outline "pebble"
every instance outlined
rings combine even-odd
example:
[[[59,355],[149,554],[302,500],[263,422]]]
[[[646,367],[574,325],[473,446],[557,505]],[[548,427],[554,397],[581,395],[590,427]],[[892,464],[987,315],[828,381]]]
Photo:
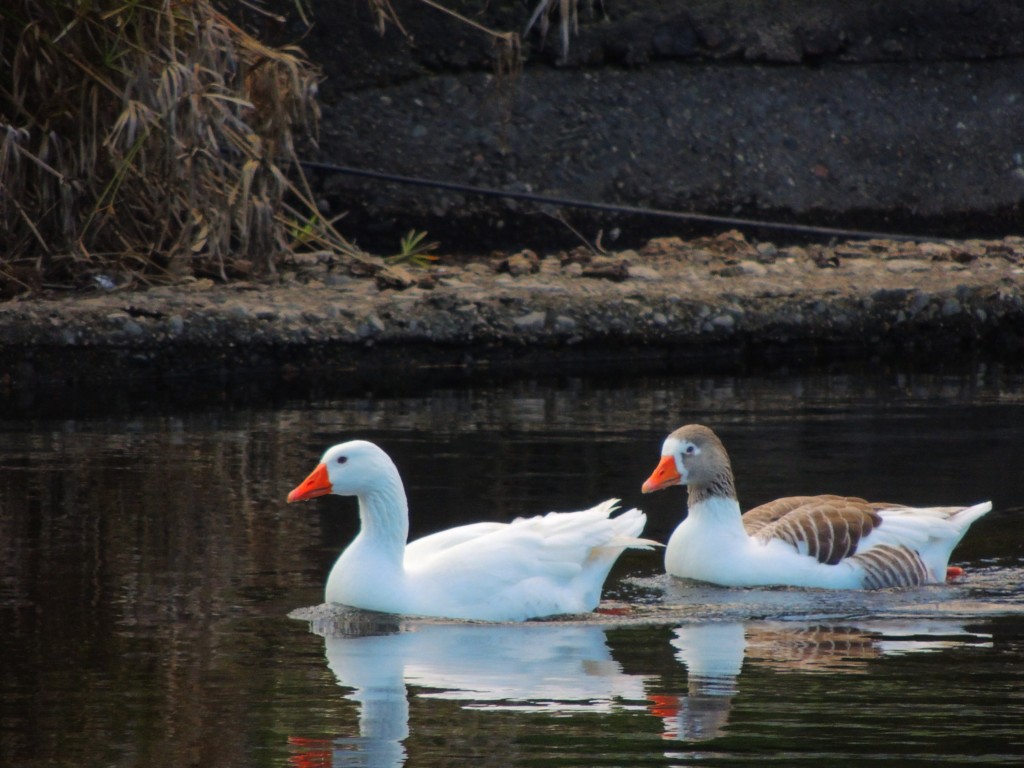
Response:
[[[925,272],[930,270],[930,265],[927,261],[908,259],[895,259],[886,262],[885,267],[888,271],[895,273]]]
[[[542,311],[535,311],[514,319],[513,322],[517,329],[524,331],[542,331],[546,324],[547,316],[546,312]]]
[[[735,326],[736,322],[735,318],[731,315],[723,314],[713,318],[711,322],[713,326],[725,329],[731,329]]]
[[[952,253],[952,247],[943,243],[935,243],[927,242],[921,243],[918,247],[919,251],[923,257],[933,259],[949,258]]]
[[[627,267],[629,278],[638,280],[651,281],[658,281],[662,280],[662,276],[660,272],[650,267],[641,265],[631,265]]]
[[[140,324],[133,319],[129,318],[122,326],[123,331],[130,336],[136,337],[143,336],[144,330]]]
[[[911,314],[912,315],[916,315],[928,306],[931,301],[931,297],[929,294],[922,292],[917,292],[911,300],[908,308]]]
[[[378,334],[384,332],[385,328],[385,324],[377,314],[372,313],[365,318],[365,322],[359,326],[358,333],[359,337],[364,339]]]

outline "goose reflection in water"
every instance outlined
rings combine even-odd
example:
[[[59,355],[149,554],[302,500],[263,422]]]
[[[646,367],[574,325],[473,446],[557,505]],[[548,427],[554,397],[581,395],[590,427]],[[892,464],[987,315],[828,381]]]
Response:
[[[398,617],[354,611],[311,623],[313,631],[324,636],[327,662],[339,685],[354,689],[348,697],[360,705],[359,736],[315,744],[299,738],[291,741],[303,753],[293,755],[292,764],[311,765],[384,767],[401,766],[407,757],[403,742],[409,735],[409,705],[407,685],[416,687],[415,697],[463,702],[465,708],[509,711],[558,713],[607,712],[645,708],[646,686],[655,676],[627,674],[613,658],[606,641],[606,627],[598,625],[541,623],[524,625],[468,624],[405,620]],[[317,763],[304,759],[316,754]]]
[[[733,699],[740,689],[740,673],[744,663],[781,672],[810,673],[854,673],[865,670],[868,661],[888,655],[936,651],[967,644],[991,643],[991,636],[966,631],[962,625],[946,622],[878,622],[832,626],[800,623],[776,622],[743,623],[738,621],[684,625],[674,629],[671,642],[677,659],[687,668],[687,694],[650,696],[652,712],[663,719],[665,739],[704,741],[722,736],[727,729]]]
[[[418,698],[461,702],[465,709],[568,714],[648,711],[662,720],[662,738],[683,741],[706,741],[722,736],[728,729],[733,699],[741,689],[744,664],[783,673],[856,673],[867,670],[867,662],[887,655],[941,650],[968,644],[991,643],[990,636],[970,632],[954,622],[930,620],[917,623],[882,621],[834,625],[780,621],[687,623],[672,629],[671,643],[677,659],[687,670],[686,694],[650,695],[662,680],[661,675],[627,674],[613,657],[606,640],[607,625],[582,623],[474,624],[422,621],[359,611],[347,611],[311,621],[311,629],[324,637],[327,664],[339,685],[353,689],[347,697],[359,705],[358,735],[327,740],[292,738],[294,766],[362,766],[366,768],[391,768],[406,764],[405,740],[410,736],[410,693]]]

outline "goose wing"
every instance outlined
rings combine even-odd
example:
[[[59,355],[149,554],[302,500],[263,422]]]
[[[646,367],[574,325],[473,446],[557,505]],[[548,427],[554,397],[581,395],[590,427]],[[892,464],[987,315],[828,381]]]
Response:
[[[822,563],[833,565],[856,553],[860,544],[882,525],[883,518],[876,505],[859,498],[833,495],[821,495],[783,498],[748,511],[743,517],[744,526],[750,536],[762,542],[778,539],[791,545],[799,552],[810,556]]]
[[[589,602],[596,603],[605,575],[617,556],[627,547],[645,547],[654,543],[637,538],[645,522],[645,515],[635,508],[610,518],[618,500],[610,500],[589,510],[517,519],[510,523],[483,523],[445,531],[413,542],[406,549],[405,566],[408,576],[423,596],[442,600],[456,611],[466,606],[488,603],[496,610],[503,606],[502,614],[541,615],[552,612],[570,612]]]

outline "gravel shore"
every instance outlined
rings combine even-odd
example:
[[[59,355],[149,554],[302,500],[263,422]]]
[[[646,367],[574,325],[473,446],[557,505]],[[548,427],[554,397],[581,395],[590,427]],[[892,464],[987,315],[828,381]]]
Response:
[[[527,250],[472,260],[445,260],[425,269],[370,263],[354,268],[309,258],[266,280],[222,283],[199,280],[141,290],[95,288],[92,292],[15,299],[0,305],[0,370],[7,387],[23,388],[46,382],[75,383],[264,372],[287,375],[325,371],[407,376],[433,369],[511,366],[541,372],[556,364],[569,371],[597,364],[619,369],[630,361],[649,370],[699,366],[717,361],[800,363],[909,356],[945,361],[982,353],[1012,361],[1024,346],[1024,238],[916,243],[879,240],[793,247],[748,242],[740,233],[731,232],[690,242],[668,237],[651,241],[641,249],[597,256],[583,250],[545,254]]]

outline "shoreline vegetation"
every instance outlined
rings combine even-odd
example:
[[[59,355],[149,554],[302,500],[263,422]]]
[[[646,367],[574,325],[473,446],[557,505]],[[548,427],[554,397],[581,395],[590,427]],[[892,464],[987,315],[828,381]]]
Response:
[[[360,249],[335,226],[339,218],[323,216],[300,158],[316,149],[320,115],[318,88],[324,74],[297,45],[267,45],[209,0],[180,3],[81,4],[72,0],[17,0],[0,8],[0,57],[6,74],[0,82],[0,230],[5,248],[0,259],[0,301],[19,295],[90,288],[97,284],[161,285],[189,278],[229,281],[270,276],[296,255],[310,254],[348,263],[364,262],[374,274],[389,267]],[[510,76],[519,63],[518,34],[497,32],[429,0],[417,0],[494,40],[496,72]],[[287,20],[275,11],[287,9],[309,30],[304,1],[247,4],[233,11],[282,28]],[[365,0],[381,36],[390,25],[408,37],[390,0]],[[412,231],[391,261],[423,260],[425,233]]]
[[[66,0],[19,0],[0,9],[0,48],[5,74],[0,91],[0,215],[5,249],[0,265],[0,299],[47,289],[89,288],[103,274],[141,286],[207,276],[223,281],[273,272],[287,253],[314,248],[342,258],[361,259],[361,252],[319,214],[299,162],[299,152],[315,139],[319,112],[316,96],[320,74],[298,47],[265,45],[208,2],[140,4],[83,4]]]

